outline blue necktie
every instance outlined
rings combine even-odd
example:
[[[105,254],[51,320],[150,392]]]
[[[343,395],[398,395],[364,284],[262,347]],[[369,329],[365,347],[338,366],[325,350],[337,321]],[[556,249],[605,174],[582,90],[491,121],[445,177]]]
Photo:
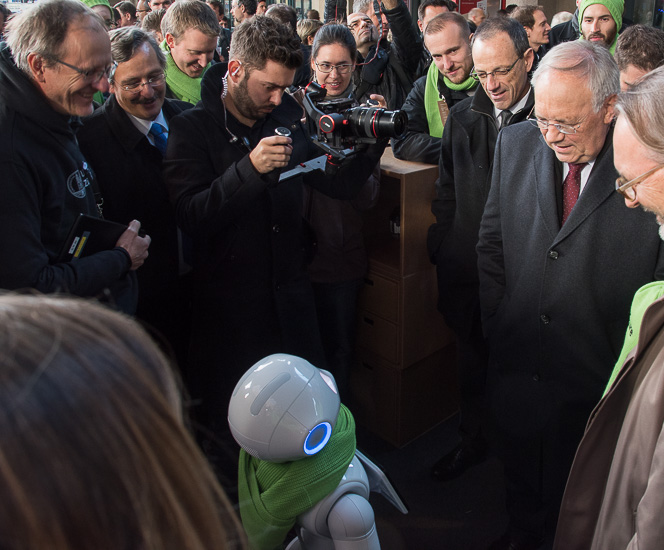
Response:
[[[165,156],[167,147],[167,138],[164,132],[163,128],[159,123],[153,122],[149,131],[149,134],[153,136],[154,142],[155,147],[159,150],[163,157]]]

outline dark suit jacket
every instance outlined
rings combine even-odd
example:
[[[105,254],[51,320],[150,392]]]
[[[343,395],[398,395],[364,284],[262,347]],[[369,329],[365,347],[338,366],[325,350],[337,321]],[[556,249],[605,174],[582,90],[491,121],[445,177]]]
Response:
[[[653,216],[639,209],[629,209],[613,186],[617,175],[613,165],[612,131],[608,136],[587,183],[565,225],[560,227],[562,166],[544,140],[539,130],[527,122],[506,128],[498,137],[490,192],[482,220],[477,248],[483,323],[491,348],[490,380],[494,391],[492,405],[509,429],[520,431],[541,430],[550,421],[557,422],[569,416],[574,404],[583,403],[575,420],[581,433],[588,414],[601,395],[621,348],[633,295],[641,285],[664,276],[664,248]]]
[[[159,324],[161,314],[152,311],[160,301],[175,299],[171,294],[178,279],[179,262],[177,232],[173,207],[170,203],[162,176],[162,155],[134,125],[112,95],[105,104],[86,119],[79,133],[79,140],[81,148],[97,175],[104,202],[104,218],[126,224],[135,219],[140,221],[143,229],[152,239],[149,250],[149,256],[145,263],[137,272],[139,283],[139,303],[137,315],[153,324]],[[188,102],[166,99],[163,108],[164,115],[168,121],[177,114],[191,107]]]

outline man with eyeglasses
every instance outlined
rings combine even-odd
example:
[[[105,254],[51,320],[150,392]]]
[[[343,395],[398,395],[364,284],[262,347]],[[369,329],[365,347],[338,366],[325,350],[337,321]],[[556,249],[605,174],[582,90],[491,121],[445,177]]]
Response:
[[[472,52],[475,65],[472,75],[480,81],[475,94],[452,107],[442,137],[439,166],[440,170],[432,209],[437,221],[429,230],[427,245],[431,260],[437,265],[439,298],[438,307],[456,336],[461,400],[459,429],[460,443],[433,465],[433,477],[442,481],[454,478],[486,458],[484,395],[488,353],[482,330],[480,315],[476,247],[480,223],[489,188],[494,147],[498,133],[503,127],[525,119],[533,104],[533,96],[527,75],[533,58],[525,30],[514,19],[494,18],[485,21],[473,37]]]
[[[2,168],[2,199],[0,203],[0,221],[3,236],[0,248],[0,289],[32,288],[44,293],[61,292],[87,297],[106,296],[117,308],[133,314],[136,304],[136,284],[134,271],[140,267],[147,257],[150,238],[138,236],[140,222],[128,219],[129,227],[110,249],[69,261],[61,261],[65,242],[75,221],[81,213],[98,218],[95,175],[79,148],[76,137],[81,117],[93,113],[93,93],[107,90],[111,59],[108,34],[97,16],[79,0],[44,0],[21,12],[9,22],[6,37],[8,46],[0,50],[0,164]]]
[[[482,321],[490,349],[488,393],[497,451],[504,461],[510,526],[504,542],[514,542],[525,548],[538,548],[541,541],[552,537],[569,469],[589,416],[601,396],[622,344],[632,298],[639,286],[664,277],[664,246],[653,229],[653,220],[643,211],[626,209],[614,186],[617,174],[613,165],[612,125],[616,95],[619,91],[619,71],[607,48],[584,41],[572,41],[554,47],[542,60],[531,80],[535,91],[534,120],[503,130],[497,139],[490,193],[483,216],[477,245]],[[621,545],[601,545],[596,548],[613,548]]]
[[[474,94],[479,82],[470,76],[473,65],[470,44],[470,30],[464,17],[457,13],[443,13],[430,20],[423,33],[425,45],[433,60],[426,75],[417,80],[401,109],[409,115],[406,133],[400,138],[392,140],[392,146],[395,157],[406,160],[437,164],[439,160],[442,133],[451,107]]]
[[[664,540],[664,526],[659,512],[664,508],[663,473],[661,466],[664,455],[662,436],[664,426],[662,385],[664,381],[664,283],[657,281],[642,286],[634,296],[622,351],[604,395],[594,410],[576,454],[563,500],[556,535],[556,550],[578,550],[590,548],[659,548]],[[661,121],[664,117],[664,68],[660,67],[647,75],[627,93],[619,95],[616,107],[617,119],[613,136],[615,166],[621,175],[616,182],[616,188],[630,209],[638,206],[656,215],[660,238],[664,239],[664,133]],[[635,249],[642,244],[631,235],[627,237]]]
[[[137,20],[139,25],[142,24],[143,20],[148,13],[151,12],[150,6],[147,0],[138,0],[136,7]]]
[[[102,107],[85,119],[79,135],[81,149],[97,175],[100,190],[104,200],[104,215],[108,219],[122,224],[139,218],[153,239],[149,260],[138,273],[139,295],[137,317],[162,333],[175,350],[182,365],[188,340],[188,318],[186,314],[186,299],[179,276],[179,259],[178,236],[174,214],[162,177],[162,164],[171,121],[174,116],[191,107],[190,103],[165,98],[165,82],[164,78],[165,58],[152,34],[134,26],[110,31],[111,51],[114,67],[110,76],[110,97]]]

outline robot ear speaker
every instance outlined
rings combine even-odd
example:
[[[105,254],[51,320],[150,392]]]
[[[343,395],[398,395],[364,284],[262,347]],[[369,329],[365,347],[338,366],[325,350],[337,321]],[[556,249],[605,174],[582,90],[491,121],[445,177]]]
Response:
[[[304,443],[303,449],[306,455],[314,455],[324,448],[331,436],[332,428],[328,422],[324,422],[314,427],[309,433]]]

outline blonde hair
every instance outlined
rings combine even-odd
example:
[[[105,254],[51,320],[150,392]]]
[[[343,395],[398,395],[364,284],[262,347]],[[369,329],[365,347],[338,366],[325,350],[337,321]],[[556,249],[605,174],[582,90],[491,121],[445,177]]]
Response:
[[[176,378],[168,362],[137,322],[90,302],[60,297],[0,295],[0,484],[4,490],[0,505],[0,547],[4,550],[47,548],[51,550],[203,550],[245,547],[240,526],[211,469],[182,423]]]

